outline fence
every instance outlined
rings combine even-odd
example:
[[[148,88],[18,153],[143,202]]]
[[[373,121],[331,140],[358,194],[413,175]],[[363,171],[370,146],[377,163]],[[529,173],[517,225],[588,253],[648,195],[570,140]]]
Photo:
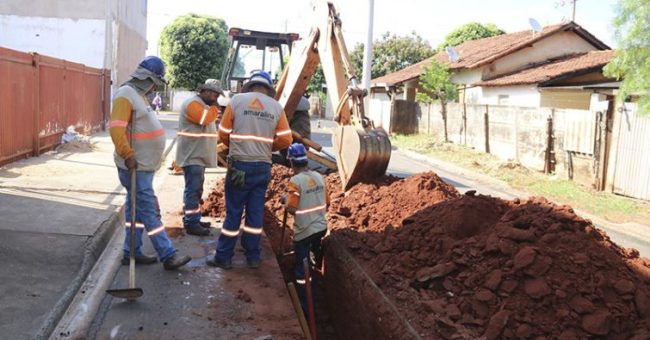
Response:
[[[90,68],[84,65],[36,54],[25,53],[0,47],[0,166],[22,158],[36,156],[58,145],[62,134],[68,126],[74,126],[78,132],[87,134],[104,127],[109,108],[110,88],[110,70]]]
[[[460,103],[448,103],[446,124],[441,113],[442,109],[439,104],[419,104],[414,113],[418,124],[416,132],[434,135],[440,139],[444,139],[445,124],[447,130],[448,140],[454,143],[468,146],[479,151],[491,153],[505,160],[511,160],[538,171],[553,172],[591,186],[597,182],[597,163],[598,159],[595,136],[599,125],[596,111],[524,107],[481,105],[468,105]],[[400,120],[409,121],[405,117]]]

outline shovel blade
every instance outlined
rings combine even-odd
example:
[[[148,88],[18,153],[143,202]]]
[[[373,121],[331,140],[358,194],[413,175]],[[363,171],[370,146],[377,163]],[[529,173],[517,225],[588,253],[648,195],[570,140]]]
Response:
[[[105,291],[109,294],[114,297],[126,299],[132,301],[142,296],[143,294],[143,289],[139,288],[128,288],[126,289],[112,289]]]
[[[380,128],[364,130],[364,129],[350,125],[336,127],[332,139],[340,177],[342,182],[343,189],[347,190],[355,184],[361,182],[369,182],[384,175],[391,157],[391,144],[386,131]]]

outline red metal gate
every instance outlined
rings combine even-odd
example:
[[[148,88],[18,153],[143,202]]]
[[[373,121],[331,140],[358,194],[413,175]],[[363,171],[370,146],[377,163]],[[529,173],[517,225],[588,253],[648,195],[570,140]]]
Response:
[[[25,53],[0,47],[0,166],[19,159],[37,155],[58,145],[62,134],[68,126],[72,125],[80,132],[87,134],[105,127],[105,123],[108,115],[110,95],[110,70],[93,68],[63,60],[40,55],[35,53]]]

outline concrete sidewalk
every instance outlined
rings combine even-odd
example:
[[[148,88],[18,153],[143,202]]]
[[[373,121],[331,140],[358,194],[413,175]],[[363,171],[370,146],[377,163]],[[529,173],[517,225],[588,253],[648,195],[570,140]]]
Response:
[[[213,256],[221,225],[220,221],[212,219],[213,227],[211,236],[200,237],[183,234],[181,213],[184,177],[162,174],[156,187],[165,226],[179,252],[191,255],[193,259],[189,264],[177,271],[165,271],[160,263],[144,266],[137,266],[137,286],[143,288],[145,295],[135,302],[128,302],[105,295],[96,317],[87,334],[87,338],[108,339],[164,339],[253,339],[270,335],[275,339],[302,339],[302,334],[278,265],[267,239],[264,235],[262,241],[263,265],[258,269],[247,269],[241,247],[237,250],[233,261],[234,269],[227,271],[206,266],[205,261]],[[219,169],[207,169],[204,198],[209,194],[215,182],[225,176],[225,170]],[[121,266],[112,283],[113,288],[124,287],[128,281],[128,266]],[[155,254],[149,240],[144,240],[144,253]]]
[[[125,195],[119,182],[113,159],[113,146],[108,133],[104,132],[91,136],[92,151],[54,152],[16,162],[0,169],[0,256],[6,263],[0,267],[0,330],[1,338],[14,339],[42,338],[49,335],[95,262],[116,230],[123,223],[122,210]],[[167,131],[169,146],[175,135],[176,119],[163,123]]]

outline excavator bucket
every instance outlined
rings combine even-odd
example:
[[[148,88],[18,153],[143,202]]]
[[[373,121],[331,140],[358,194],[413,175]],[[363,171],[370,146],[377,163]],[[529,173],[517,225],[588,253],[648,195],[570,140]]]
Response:
[[[355,184],[361,182],[368,182],[384,175],[388,166],[391,154],[391,144],[387,133],[382,128],[372,129],[365,129],[351,125],[345,125],[336,128],[332,137],[333,144],[337,161],[338,169],[344,191],[348,189]]]

